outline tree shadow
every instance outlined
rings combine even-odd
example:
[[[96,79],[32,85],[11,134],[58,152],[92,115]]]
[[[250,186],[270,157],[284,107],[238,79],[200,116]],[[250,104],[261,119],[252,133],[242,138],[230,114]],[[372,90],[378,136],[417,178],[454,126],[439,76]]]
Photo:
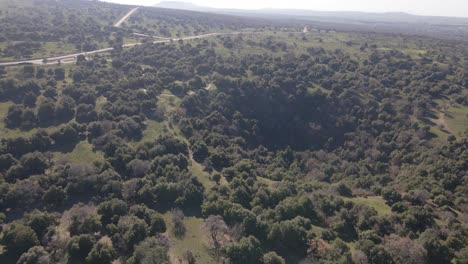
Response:
[[[54,144],[50,149],[51,153],[52,152],[71,153],[79,143],[80,142],[86,138],[83,136],[79,136],[76,140],[68,142],[64,144]]]
[[[426,117],[422,117],[418,119],[420,120],[420,121],[427,125],[431,126],[435,126],[437,124],[428,118]],[[437,118],[436,116],[435,118]]]
[[[9,251],[4,251],[3,254],[0,255],[0,263],[16,263],[19,257],[20,256],[7,252]]]
[[[186,217],[192,217],[201,218],[203,217],[201,209],[201,207],[199,206],[180,207],[173,203],[168,203],[166,204],[159,204],[154,207],[155,210],[163,214],[171,211],[172,209],[177,208],[181,209]]]

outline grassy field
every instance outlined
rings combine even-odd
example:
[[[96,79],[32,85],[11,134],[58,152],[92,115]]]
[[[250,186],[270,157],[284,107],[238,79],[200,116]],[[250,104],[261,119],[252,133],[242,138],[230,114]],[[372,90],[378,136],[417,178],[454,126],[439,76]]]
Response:
[[[274,188],[274,187],[277,182],[273,180],[261,177],[257,177],[257,180],[262,183],[266,184],[269,188]]]
[[[210,176],[209,173],[205,172],[202,165],[198,163],[192,158],[191,161],[191,165],[190,163],[189,169],[192,173],[192,175],[196,176],[198,180],[202,183],[206,190],[214,186],[215,184],[214,182],[210,180]]]
[[[146,128],[143,132],[143,136],[141,140],[141,142],[146,142],[153,141],[163,134],[164,128],[167,124],[164,122],[159,122],[152,120],[146,120]]]
[[[103,96],[101,96],[96,99],[96,104],[95,109],[97,113],[101,113],[105,104],[107,103],[107,98]]]
[[[386,203],[384,199],[380,196],[370,196],[366,197],[351,197],[353,198],[345,197],[340,197],[344,200],[353,202],[357,204],[364,204],[369,206],[375,209],[379,215],[387,215],[391,213],[391,209]]]
[[[168,229],[166,233],[170,240],[170,246],[169,255],[172,263],[187,263],[183,257],[185,253],[189,250],[193,253],[196,259],[196,263],[205,263],[203,264],[219,263],[213,256],[209,254],[209,250],[206,242],[205,231],[202,229],[203,219],[191,216],[185,217],[184,221],[187,231],[183,238],[178,238],[173,235],[171,231],[173,227],[171,217],[172,216],[170,212],[166,212],[163,216],[166,222]],[[180,259],[183,262],[179,262]]]
[[[34,52],[30,57],[24,58],[17,58],[4,56],[1,52],[0,54],[0,58],[2,62],[14,61],[21,60],[27,60],[40,59],[61,56],[80,52],[76,49],[75,45],[63,42],[36,42],[42,45],[40,49]],[[3,49],[11,44],[19,43],[17,42],[4,42],[0,44],[0,49]],[[98,48],[108,47],[107,43],[99,43]]]
[[[466,106],[462,106],[457,104],[449,107],[445,113],[447,123],[452,132],[455,136],[459,136],[463,134],[467,129],[468,131],[468,107]]]
[[[173,113],[174,112],[178,110],[182,101],[182,100],[173,94],[168,90],[164,90],[158,97],[158,107],[162,107],[165,108],[167,114]]]
[[[86,140],[84,140],[77,144],[74,149],[70,152],[54,152],[54,160],[57,161],[63,159],[73,161],[74,163],[89,164],[93,163],[95,161],[103,161],[104,159],[102,153],[93,151],[93,145]]]
[[[468,107],[462,105],[449,103],[447,100],[439,99],[434,101],[437,102],[439,110],[434,110],[435,117],[429,119],[430,123],[430,132],[436,136],[435,140],[446,140],[451,135],[458,137],[462,136],[464,132],[468,130]]]
[[[26,137],[30,136],[37,132],[38,131],[37,127],[30,130],[25,131],[18,129],[10,129],[5,126],[5,122],[4,122],[6,115],[7,117],[9,107],[14,104],[11,102],[2,102],[4,103],[0,103],[0,137],[7,139],[10,138],[16,138],[21,136]],[[58,128],[53,126],[51,127],[43,128],[48,132],[54,131]]]

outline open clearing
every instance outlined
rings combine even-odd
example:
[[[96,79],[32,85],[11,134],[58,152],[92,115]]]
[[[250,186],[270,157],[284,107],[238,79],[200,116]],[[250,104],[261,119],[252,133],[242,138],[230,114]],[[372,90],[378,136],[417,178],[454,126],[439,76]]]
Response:
[[[170,246],[169,255],[172,263],[187,263],[183,257],[187,250],[191,250],[196,259],[196,263],[212,264],[219,263],[213,256],[210,255],[205,240],[205,233],[202,228],[203,220],[204,219],[191,216],[186,216],[184,221],[187,231],[185,235],[182,239],[177,238],[173,235],[171,231],[173,227],[171,219],[172,215],[169,211],[163,215],[166,222],[168,231],[166,233],[170,240]]]
[[[370,196],[366,197],[340,197],[344,200],[353,202],[357,204],[362,204],[367,205],[371,207],[376,210],[379,215],[387,215],[391,213],[391,208],[386,203],[384,199],[380,196]]]

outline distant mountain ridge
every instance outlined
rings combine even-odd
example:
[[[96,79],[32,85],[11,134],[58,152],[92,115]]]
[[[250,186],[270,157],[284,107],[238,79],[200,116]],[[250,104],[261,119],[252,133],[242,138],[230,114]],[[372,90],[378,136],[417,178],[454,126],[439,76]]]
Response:
[[[426,16],[413,15],[408,13],[402,12],[375,13],[352,11],[322,11],[291,9],[281,9],[267,8],[254,10],[230,9],[214,8],[196,5],[190,2],[164,1],[154,6],[156,7],[204,12],[207,12],[235,15],[253,16],[266,17],[270,18],[274,17],[281,18],[293,18],[331,22],[387,22],[410,23],[426,24],[447,25],[455,25],[468,26],[468,18],[450,17]]]
[[[155,7],[164,8],[176,9],[185,10],[196,11],[200,11],[208,9],[215,9],[196,5],[192,3],[188,2],[168,1],[164,1],[155,5]]]

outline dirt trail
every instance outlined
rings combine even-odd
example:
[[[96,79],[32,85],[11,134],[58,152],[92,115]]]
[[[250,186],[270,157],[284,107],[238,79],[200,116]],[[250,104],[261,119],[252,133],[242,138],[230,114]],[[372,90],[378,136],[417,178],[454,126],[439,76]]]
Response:
[[[115,24],[113,25],[116,27],[120,27],[122,23],[126,21],[133,13],[139,9],[139,7],[137,7],[135,8],[130,11]]]

